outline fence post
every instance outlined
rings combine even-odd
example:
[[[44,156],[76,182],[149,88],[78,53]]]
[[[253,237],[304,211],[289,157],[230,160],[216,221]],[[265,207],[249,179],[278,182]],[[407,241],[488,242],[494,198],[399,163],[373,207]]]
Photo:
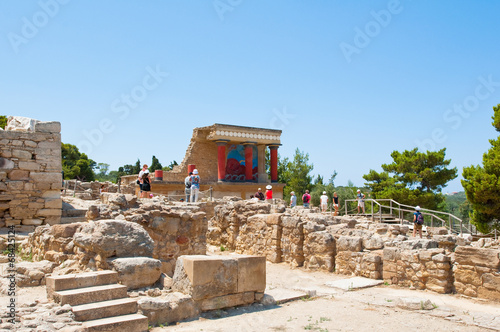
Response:
[[[371,201],[371,209],[372,221],[374,221],[374,203],[372,199]]]
[[[213,201],[213,197],[212,192],[213,189],[211,185],[209,190],[210,192],[210,201]]]
[[[74,186],[74,190],[73,197],[77,196],[76,195],[77,180],[75,178],[74,181],[75,185]]]

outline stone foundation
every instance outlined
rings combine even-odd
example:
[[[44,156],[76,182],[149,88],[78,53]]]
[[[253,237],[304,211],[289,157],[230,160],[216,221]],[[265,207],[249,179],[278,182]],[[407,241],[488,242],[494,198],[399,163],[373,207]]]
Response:
[[[60,223],[62,202],[60,195],[62,183],[61,149],[60,122],[42,122],[30,119],[15,121],[26,118],[10,118],[6,130],[0,130],[0,227],[9,226],[16,226],[19,231],[33,231],[36,226],[47,224],[51,225]]]

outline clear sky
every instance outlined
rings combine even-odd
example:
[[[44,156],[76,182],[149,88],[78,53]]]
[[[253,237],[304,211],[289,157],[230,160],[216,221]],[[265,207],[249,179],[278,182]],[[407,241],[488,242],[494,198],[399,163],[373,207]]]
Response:
[[[335,169],[338,173],[335,185],[346,185],[349,180],[360,187],[370,169],[381,171],[381,164],[391,162],[390,152],[418,147],[422,150],[447,148],[447,156],[461,176],[463,166],[480,163],[489,146],[488,139],[498,136],[491,125],[492,107],[500,103],[500,38],[498,23],[500,1],[429,1],[382,1],[216,0],[96,1],[43,0],[37,1],[1,0],[0,8],[0,114],[26,116],[45,121],[60,121],[62,125],[62,142],[76,145],[93,160],[110,164],[112,169],[141,160],[149,164],[154,154],[165,167],[173,160],[182,161],[194,128],[219,123],[283,130],[279,156],[292,158],[296,148],[308,154],[315,175],[320,174],[327,180]],[[461,190],[460,177],[449,184],[444,192]]]

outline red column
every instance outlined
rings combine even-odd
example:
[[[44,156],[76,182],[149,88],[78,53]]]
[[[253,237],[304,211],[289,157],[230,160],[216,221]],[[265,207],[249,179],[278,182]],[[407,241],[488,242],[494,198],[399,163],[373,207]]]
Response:
[[[277,164],[278,160],[277,152],[278,146],[269,146],[270,150],[271,164],[270,166],[271,170],[271,182],[277,182],[278,180]]]
[[[245,172],[246,177],[246,181],[252,181],[253,179],[253,173],[252,175],[253,167],[253,145],[251,144],[244,144],[245,148],[245,166],[246,174]]]
[[[225,179],[226,158],[226,147],[227,141],[225,140],[223,141],[217,141],[218,153],[218,181],[224,181]]]

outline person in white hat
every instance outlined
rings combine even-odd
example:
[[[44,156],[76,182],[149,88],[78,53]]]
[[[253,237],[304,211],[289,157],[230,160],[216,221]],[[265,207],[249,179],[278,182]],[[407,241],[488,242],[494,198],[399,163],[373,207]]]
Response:
[[[191,202],[197,202],[200,188],[200,177],[198,174],[198,170],[196,169],[193,170],[193,175],[191,175]]]
[[[328,196],[326,195],[326,191],[323,191],[323,193],[320,197],[320,205],[322,213],[325,213],[327,211],[328,201]]]
[[[361,191],[359,188],[357,191],[357,198],[356,198],[358,202],[357,208],[358,210],[358,215],[360,212],[360,206],[362,209],[364,215],[365,213],[365,202],[364,200],[365,196]]]
[[[271,200],[273,198],[272,187],[271,185],[267,185],[266,188],[266,192],[265,194],[266,200]]]
[[[419,233],[420,238],[422,238],[422,232],[423,224],[424,222],[422,213],[419,211],[421,210],[420,206],[416,206],[413,221],[414,225],[413,226],[413,232],[412,236],[415,237],[417,232]]]
[[[297,198],[295,195],[294,191],[293,191],[289,194],[291,195],[290,200],[290,208],[292,208],[296,206]]]

